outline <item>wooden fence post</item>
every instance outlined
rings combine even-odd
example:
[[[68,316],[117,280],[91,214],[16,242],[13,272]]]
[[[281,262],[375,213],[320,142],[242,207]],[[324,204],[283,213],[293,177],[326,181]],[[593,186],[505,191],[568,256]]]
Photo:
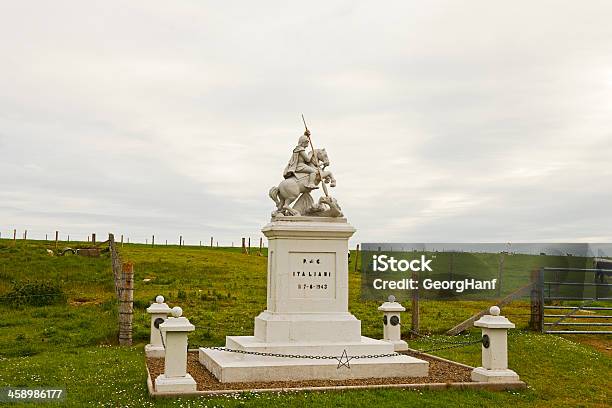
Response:
[[[245,237],[241,238],[242,242],[242,253],[244,254],[248,253],[246,251],[245,238],[243,238]]]
[[[113,234],[109,232],[109,247],[111,255],[111,265],[114,277],[115,290],[118,301],[119,323],[119,345],[132,345],[132,340],[133,303],[133,291],[134,287],[133,280],[133,264],[128,262],[124,264],[116,248]]]
[[[16,243],[16,234],[17,230],[15,228],[14,230],[13,238],[14,244],[15,245]]]
[[[357,243],[356,248],[355,256],[354,271],[357,272],[358,270],[358,264],[360,252],[360,245],[358,244]]]
[[[182,247],[182,234],[179,238],[179,247]]]
[[[132,333],[133,311],[133,292],[134,288],[133,283],[133,264],[129,262],[122,264],[122,284],[119,305],[119,345],[132,345]]]
[[[248,241],[247,254],[250,254],[251,248],[251,240],[249,236]]]
[[[531,290],[529,293],[529,297],[531,301],[531,317],[529,320],[529,327],[531,330],[538,331],[540,330],[540,295],[538,281],[539,271],[535,269],[531,271]]]
[[[529,322],[529,326],[531,330],[543,332],[543,319],[544,309],[543,292],[543,269],[536,269],[532,271],[531,276],[532,288],[530,293],[531,317]]]
[[[57,250],[58,245],[58,241],[59,233],[56,229],[55,234],[55,249]]]
[[[211,249],[213,246],[213,238],[211,235],[210,244]]]
[[[27,240],[27,230],[24,230],[24,238],[22,239]]]
[[[419,333],[420,327],[419,329],[420,324],[419,313],[419,289],[416,290],[412,289],[412,297],[411,318],[412,318],[411,325],[412,332]],[[421,286],[419,278],[419,271],[412,271],[412,275],[411,278],[418,283],[419,288]]]
[[[70,242],[70,235],[67,235],[67,242]]]
[[[93,232],[91,236],[92,238],[92,244],[95,245],[96,243],[96,234],[94,233]]]
[[[121,265],[122,265],[120,257],[117,251],[114,239],[114,235],[110,232],[108,240],[109,242],[109,247],[111,258],[111,265],[114,279],[116,296],[117,296],[118,300],[120,295]]]
[[[262,251],[263,245],[263,239],[264,238],[260,237],[259,244],[259,251],[258,255],[261,256],[263,255]]]
[[[45,234],[45,241],[48,242],[48,234]]]
[[[156,236],[152,235],[152,246],[156,245],[155,244],[155,237]]]
[[[505,254],[502,252],[500,257],[498,270],[497,291],[497,297],[501,297],[502,284],[503,274],[504,268]]]
[[[122,233],[121,238],[121,246],[123,249],[124,238]]]

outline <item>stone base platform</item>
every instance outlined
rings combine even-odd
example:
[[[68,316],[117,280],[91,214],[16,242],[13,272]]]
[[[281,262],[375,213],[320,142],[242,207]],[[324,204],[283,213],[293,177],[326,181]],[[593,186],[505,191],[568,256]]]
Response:
[[[145,344],[145,355],[150,358],[163,358],[165,355],[165,348],[162,346],[155,346],[151,344],[147,344],[146,346]]]
[[[199,349],[189,350],[188,357],[188,371],[197,382],[197,391],[178,393],[163,392],[156,389],[154,379],[164,372],[164,360],[159,358],[146,358],[147,386],[150,395],[154,397],[181,397],[188,396],[211,397],[248,392],[266,393],[301,392],[305,391],[314,392],[345,392],[351,390],[376,389],[387,388],[392,389],[433,390],[464,389],[497,391],[525,389],[526,385],[523,381],[513,382],[474,382],[469,379],[474,367],[450,361],[436,356],[408,351],[404,353],[430,362],[428,377],[401,377],[370,379],[350,379],[333,381],[327,380],[296,381],[233,383],[220,383],[200,362],[198,357]]]
[[[182,393],[193,392],[197,390],[197,386],[196,382],[190,374],[185,374],[187,375],[183,377],[173,378],[169,378],[162,374],[155,379],[155,385],[156,389],[160,392],[175,393]]]
[[[339,361],[335,359],[304,359],[251,355],[203,348],[199,348],[199,360],[221,383],[239,382],[303,381],[308,380],[335,380],[373,378],[411,377],[426,377],[429,372],[429,363],[411,356],[403,355],[375,358],[350,359],[350,356],[373,355],[394,353],[393,344],[363,336],[361,342],[345,343],[302,343],[298,342],[282,343],[262,343],[253,336],[228,336],[226,343],[228,349],[285,354],[341,356],[345,349],[349,359],[348,364],[351,367],[339,366]],[[344,358],[341,363],[347,363]]]
[[[478,382],[501,383],[518,382],[520,381],[519,377],[517,373],[509,369],[492,370],[488,370],[482,367],[477,367],[472,371],[471,376],[472,380]]]
[[[390,343],[394,346],[394,350],[397,352],[401,351],[405,351],[409,349],[407,342],[402,340],[394,340],[396,341],[388,340],[382,340],[389,343]]]

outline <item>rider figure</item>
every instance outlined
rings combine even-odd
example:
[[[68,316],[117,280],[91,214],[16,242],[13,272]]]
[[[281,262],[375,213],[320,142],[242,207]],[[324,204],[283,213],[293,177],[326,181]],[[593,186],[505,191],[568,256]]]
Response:
[[[315,183],[316,176],[318,171],[316,165],[313,161],[314,152],[308,153],[305,151],[309,144],[309,137],[310,133],[307,129],[299,139],[298,145],[294,150],[291,158],[283,173],[284,178],[289,178],[293,176],[298,177],[297,173],[308,173],[308,184],[305,186],[310,189],[315,189],[319,188]]]

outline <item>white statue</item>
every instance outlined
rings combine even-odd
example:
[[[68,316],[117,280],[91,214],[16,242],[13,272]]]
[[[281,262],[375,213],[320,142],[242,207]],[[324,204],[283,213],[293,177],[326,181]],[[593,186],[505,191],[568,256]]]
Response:
[[[331,171],[325,169],[330,163],[325,149],[313,149],[310,137],[310,132],[307,128],[303,135],[299,138],[297,147],[293,150],[292,155],[283,173],[285,179],[276,187],[272,187],[269,192],[269,196],[275,201],[277,209],[273,212],[271,216],[286,215],[292,216],[303,215],[314,216],[343,217],[342,213],[337,201],[328,194],[326,186],[322,185],[325,194],[316,205],[310,194],[313,189],[318,189],[321,182],[328,184],[332,187],[336,187],[336,182]],[[309,153],[305,152],[309,144],[313,150]],[[296,201],[292,208],[290,205]]]

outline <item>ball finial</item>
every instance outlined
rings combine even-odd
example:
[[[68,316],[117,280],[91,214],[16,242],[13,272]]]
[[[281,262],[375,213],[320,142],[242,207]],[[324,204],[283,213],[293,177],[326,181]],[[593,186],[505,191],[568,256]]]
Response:
[[[177,306],[173,308],[172,309],[172,315],[177,318],[182,316],[183,311],[181,307]]]
[[[394,295],[390,295],[388,298],[388,301],[392,303],[396,301],[396,297]]]
[[[492,306],[489,310],[490,314],[494,316],[499,316],[501,311],[499,307],[497,306]]]
[[[160,304],[164,302],[165,299],[164,298],[162,295],[158,295],[155,299],[156,303]]]

